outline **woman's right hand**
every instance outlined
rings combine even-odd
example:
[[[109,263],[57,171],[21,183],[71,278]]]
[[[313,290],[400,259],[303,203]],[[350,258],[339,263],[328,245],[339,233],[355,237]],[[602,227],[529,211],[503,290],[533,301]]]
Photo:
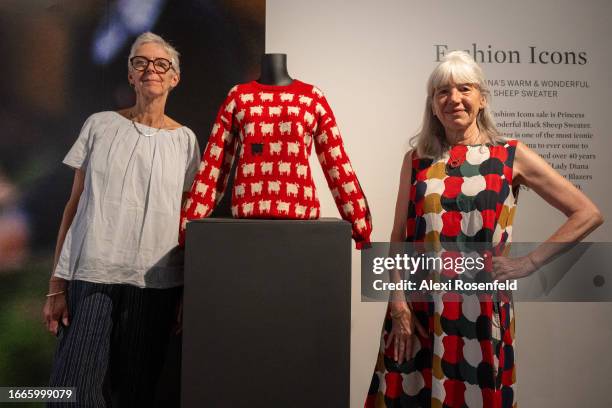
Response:
[[[69,323],[69,315],[66,298],[68,282],[64,279],[52,275],[49,282],[49,289],[47,298],[43,311],[43,322],[51,333],[57,335],[60,323],[67,327]],[[65,238],[75,216],[77,211],[81,195],[84,189],[86,170],[84,169],[75,169],[75,174],[70,197],[65,207],[58,235],[53,266],[53,270],[56,269]]]
[[[57,335],[60,323],[61,322],[65,326],[69,326],[69,313],[66,300],[66,289],[67,291],[65,280],[62,285],[52,281],[49,286],[50,289],[49,294],[58,293],[52,296],[47,297],[43,310],[44,323],[45,323],[48,330],[55,335]]]
[[[393,342],[394,350],[394,359],[398,364],[402,364],[405,360],[409,360],[412,355],[412,351],[414,340],[415,328],[421,336],[428,337],[428,334],[416,318],[405,301],[390,302],[390,312],[392,319],[392,329],[387,339],[385,346],[387,349]]]

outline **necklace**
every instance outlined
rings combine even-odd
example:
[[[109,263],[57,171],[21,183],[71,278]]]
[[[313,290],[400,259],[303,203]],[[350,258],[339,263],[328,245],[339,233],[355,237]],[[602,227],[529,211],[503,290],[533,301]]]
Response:
[[[137,132],[143,136],[147,137],[151,137],[157,134],[162,128],[163,127],[158,128],[154,131],[152,133],[148,133],[139,128],[137,124],[134,120],[131,120],[132,123]]]
[[[160,127],[159,127],[154,131],[150,133],[148,133],[143,130],[139,127],[137,123],[134,119],[135,116],[133,112],[130,112],[130,120],[132,123],[137,132],[143,136],[147,137],[151,137],[155,135],[159,132],[164,128],[165,122],[165,115],[162,119],[162,122]]]

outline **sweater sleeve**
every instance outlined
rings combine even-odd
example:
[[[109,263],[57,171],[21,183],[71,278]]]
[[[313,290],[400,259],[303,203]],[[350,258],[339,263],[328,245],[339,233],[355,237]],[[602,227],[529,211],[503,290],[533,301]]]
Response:
[[[220,108],[215,121],[206,147],[202,155],[199,168],[184,204],[181,213],[179,236],[179,245],[184,247],[186,224],[191,220],[205,218],[209,216],[223,196],[235,156],[238,139],[236,125],[234,118],[236,107],[235,97],[238,95],[234,86]]]
[[[372,229],[372,224],[369,207],[366,198],[345,151],[338,127],[332,111],[324,96],[318,89],[314,88],[317,123],[314,140],[316,153],[333,196],[337,207],[343,219],[352,224],[352,236],[356,243],[357,249],[361,249],[365,246],[369,246]]]

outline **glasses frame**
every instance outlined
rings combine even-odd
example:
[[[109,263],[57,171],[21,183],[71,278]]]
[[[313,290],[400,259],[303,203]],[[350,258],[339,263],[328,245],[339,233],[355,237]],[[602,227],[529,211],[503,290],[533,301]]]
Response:
[[[139,72],[145,72],[152,62],[154,71],[159,74],[163,74],[167,73],[170,69],[174,69],[172,61],[162,57],[152,59],[142,56],[137,55],[130,58],[130,66],[135,70]],[[134,60],[137,58],[141,58],[147,61],[147,65],[143,69],[139,69],[134,66]],[[164,71],[160,71],[155,64],[155,62],[160,60],[167,61],[170,67]]]

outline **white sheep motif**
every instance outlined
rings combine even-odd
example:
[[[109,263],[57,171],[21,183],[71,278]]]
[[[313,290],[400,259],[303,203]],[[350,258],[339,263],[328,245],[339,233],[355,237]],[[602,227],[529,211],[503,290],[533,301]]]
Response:
[[[295,142],[288,142],[287,145],[287,152],[290,157],[292,155],[297,157],[299,153],[299,143]]]
[[[262,136],[271,136],[273,133],[274,124],[272,123],[261,123],[260,126],[262,134]]]
[[[305,216],[307,207],[296,204],[295,209],[296,216],[300,217],[304,217]]]
[[[209,176],[209,179],[213,180],[215,183],[218,179],[219,175],[219,169],[217,168],[211,168]]]
[[[255,130],[255,123],[249,122],[244,125],[244,133],[248,136],[254,136]]]
[[[296,197],[297,197],[299,187],[297,183],[286,183],[286,190],[287,196]]]
[[[261,101],[272,101],[273,99],[273,93],[269,93],[261,92],[259,94]]]
[[[208,185],[207,185],[203,183],[198,183],[196,186],[196,194],[199,195],[204,196],[206,193],[208,189]]]
[[[313,191],[312,187],[304,187],[304,198],[307,199],[312,199],[313,197]]]
[[[307,174],[308,166],[299,164],[297,166],[296,173],[299,179],[300,178],[306,178],[307,176]]]
[[[247,177],[248,176],[254,176],[255,168],[255,164],[253,163],[249,163],[251,164],[242,164],[241,168],[242,170],[243,176]]]
[[[251,93],[247,93],[240,95],[240,98],[243,103],[252,102],[254,101],[254,95]]]
[[[263,185],[263,181],[258,181],[260,182],[250,183],[251,194],[253,195],[256,195],[261,194]]]
[[[223,150],[222,148],[216,145],[211,145],[209,156],[215,159],[216,160],[218,159],[220,155]]]
[[[225,111],[229,113],[230,112],[232,112],[235,108],[236,107],[236,103],[234,99],[232,99],[227,105]]]
[[[351,202],[342,205],[342,209],[345,215],[348,216],[352,215],[354,211],[354,208]]]
[[[209,207],[206,205],[199,203],[196,206],[194,213],[195,216],[204,216],[207,212]]]
[[[279,194],[280,192],[280,182],[278,181],[268,181],[268,194],[273,194],[271,193]]]
[[[336,146],[334,147],[329,149],[329,154],[332,159],[338,159],[341,155],[341,153],[340,146]]]
[[[309,112],[305,112],[304,116],[304,120],[308,123],[311,127],[314,121],[314,116]]]
[[[252,214],[253,210],[253,203],[251,202],[247,203],[243,203],[242,206],[242,211],[244,215],[244,216],[248,216]]]
[[[272,173],[273,167],[273,163],[271,162],[262,162],[261,164],[260,162],[261,171],[262,175],[271,175]]]
[[[346,194],[354,193],[356,190],[356,188],[354,182],[350,181],[352,182],[349,182],[342,184],[342,186]]]
[[[273,142],[269,144],[270,148],[270,154],[273,155],[280,155],[282,148],[282,142],[278,141],[279,142]]]
[[[334,166],[328,170],[328,174],[329,176],[332,180],[336,180],[340,178],[340,174],[338,168],[339,167]]]
[[[271,117],[278,116],[276,117],[280,116],[281,112],[281,106],[271,106],[270,108],[269,106],[268,113],[270,117]]]
[[[291,171],[291,163],[289,162],[280,161],[278,164],[278,168],[279,174],[287,176],[290,175]]]
[[[290,93],[286,93],[284,92],[280,94],[280,98],[282,102],[289,102],[293,101],[294,95],[295,94]]]
[[[243,119],[245,115],[245,110],[243,109],[236,114],[236,120],[239,122],[241,122]]]
[[[299,103],[304,104],[308,106],[310,106],[311,103],[313,98],[302,95],[299,98]]]
[[[244,184],[240,184],[235,186],[235,195],[240,198],[244,196],[245,192],[245,186]]]
[[[279,130],[281,135],[287,135],[291,133],[292,123],[293,122],[279,122]]]
[[[258,204],[259,212],[270,212],[271,206],[271,200],[260,200]]]
[[[283,214],[288,215],[290,207],[290,203],[282,201],[277,201],[277,210],[279,214]]]

